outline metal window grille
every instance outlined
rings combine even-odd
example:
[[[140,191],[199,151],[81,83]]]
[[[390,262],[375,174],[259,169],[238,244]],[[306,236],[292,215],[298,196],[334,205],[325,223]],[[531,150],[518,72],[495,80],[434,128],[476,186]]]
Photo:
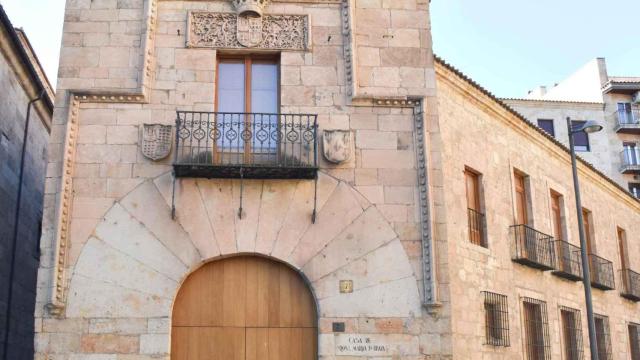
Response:
[[[485,340],[485,345],[503,346],[506,347],[510,346],[508,311],[508,305],[507,296],[485,291],[481,293],[484,295],[485,323],[485,331],[486,335]]]
[[[596,341],[598,356],[599,360],[611,360],[612,358],[611,343],[609,323],[609,320],[607,316],[599,315],[595,315]]]
[[[525,342],[526,358],[529,360],[551,360],[551,348],[549,338],[548,320],[546,302],[526,297],[523,300],[523,307],[525,335]]]
[[[630,323],[628,326],[631,357],[631,360],[640,360],[640,324]]]
[[[487,247],[485,233],[485,215],[473,209],[468,208],[468,217],[469,235],[471,243],[484,247]]]
[[[561,319],[562,325],[563,348],[564,358],[566,360],[582,360],[584,357],[580,311],[578,310],[562,306],[560,306]]]

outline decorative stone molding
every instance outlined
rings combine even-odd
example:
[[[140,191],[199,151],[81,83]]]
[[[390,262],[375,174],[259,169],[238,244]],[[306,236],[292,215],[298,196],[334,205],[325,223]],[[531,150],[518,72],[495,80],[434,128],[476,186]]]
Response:
[[[352,0],[342,0],[342,21],[343,47],[345,70],[345,75],[347,95],[351,97],[355,96],[356,76],[356,69],[354,55],[355,44],[352,33],[352,18],[350,2]]]
[[[65,137],[63,145],[63,163],[56,207],[53,252],[54,261],[51,273],[52,277],[50,298],[45,308],[54,316],[60,316],[64,315],[67,288],[65,271],[67,266],[71,207],[73,199],[73,179],[80,107],[80,103],[146,103],[148,91],[153,75],[155,56],[154,50],[157,24],[157,6],[158,0],[146,0],[144,11],[146,32],[142,46],[143,56],[141,67],[141,81],[136,91],[127,93],[91,92],[71,91],[70,96]]]
[[[231,0],[239,16],[248,15],[253,15],[262,16],[266,8],[269,4],[271,0]]]
[[[437,305],[435,274],[433,260],[432,235],[429,193],[429,188],[426,153],[424,115],[423,102],[418,100],[414,100],[414,127],[418,182],[419,198],[419,206],[421,222],[422,262],[423,279],[424,305],[429,306]]]
[[[194,48],[204,48],[237,49],[250,47],[254,48],[274,50],[290,50],[303,51],[308,49],[309,39],[309,18],[305,15],[266,15],[261,18],[244,19],[240,20],[246,23],[247,29],[239,21],[239,17],[232,13],[198,12],[189,13],[187,46]],[[248,35],[260,41],[239,40],[241,38],[246,39]],[[260,26],[254,22],[260,21]]]

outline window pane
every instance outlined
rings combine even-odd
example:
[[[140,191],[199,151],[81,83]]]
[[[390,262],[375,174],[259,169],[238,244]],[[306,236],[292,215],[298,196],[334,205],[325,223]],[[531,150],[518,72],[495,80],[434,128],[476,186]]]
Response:
[[[251,111],[257,115],[254,115],[252,145],[254,153],[273,152],[276,148],[278,120],[278,116],[263,114],[278,114],[278,66],[273,63],[264,63],[256,62],[252,64],[251,89]]]
[[[538,126],[541,128],[550,135],[554,137],[555,137],[555,133],[553,120],[547,119],[538,119]]]
[[[588,134],[584,132],[578,132],[573,135],[575,147],[576,151],[590,151],[589,141]],[[586,122],[584,121],[572,121],[572,125],[574,130],[581,128]]]
[[[243,63],[221,62],[218,69],[218,112],[245,112],[245,67]]]

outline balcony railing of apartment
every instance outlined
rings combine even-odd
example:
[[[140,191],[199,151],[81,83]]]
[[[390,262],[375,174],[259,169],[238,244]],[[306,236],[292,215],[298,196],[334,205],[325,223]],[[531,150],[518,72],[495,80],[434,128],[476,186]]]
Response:
[[[178,111],[176,122],[176,147],[174,163],[174,170],[176,177],[270,179],[315,179],[318,167],[317,130],[317,115],[307,114],[224,113],[220,112],[200,112]]]
[[[589,254],[590,264],[590,269],[591,285],[597,289],[606,290],[611,290],[615,289],[613,265],[611,261],[605,259],[594,254]]]
[[[543,270],[551,270],[555,268],[555,254],[553,237],[538,231],[527,225],[515,225],[510,228],[514,240],[513,245],[514,252],[512,259],[515,262]]]
[[[630,300],[636,301],[640,301],[640,273],[638,273],[629,269],[625,269],[620,271],[620,277],[622,284],[621,296]]]
[[[554,242],[556,261],[556,270],[552,271],[554,275],[574,281],[578,281],[582,279],[582,271],[581,248],[571,244],[566,241],[558,240]]]
[[[485,215],[473,209],[468,208],[468,216],[469,236],[471,243],[481,246],[486,247],[485,226]]]
[[[634,109],[630,111],[620,111],[616,112],[617,120],[616,126],[614,130],[619,133],[640,134],[640,110]]]
[[[640,147],[632,146],[626,146],[620,154],[620,159],[621,163],[620,170],[623,174],[636,173],[640,173]]]

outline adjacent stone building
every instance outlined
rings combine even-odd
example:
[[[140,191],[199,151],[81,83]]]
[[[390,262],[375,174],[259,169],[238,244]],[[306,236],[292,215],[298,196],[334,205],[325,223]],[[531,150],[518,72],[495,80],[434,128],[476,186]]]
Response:
[[[127,1],[68,1],[50,157],[36,321],[36,358],[41,359],[393,359],[560,358],[566,349],[587,352],[587,341],[576,334],[584,309],[573,245],[577,243],[568,152],[566,148],[432,54],[427,0]],[[629,193],[586,162],[579,163],[593,246],[594,262],[596,311],[607,318],[602,350],[624,360],[635,347],[633,325],[639,323],[635,272],[640,266],[636,241],[640,204]]]
[[[595,120],[604,125],[603,131],[578,139],[580,156],[630,191],[635,197],[640,197],[640,152],[638,146],[640,131],[640,114],[638,107],[640,100],[640,77],[621,77],[608,75],[605,58],[598,58],[591,61],[566,79],[549,88],[542,86],[529,93],[525,98],[504,100],[533,123],[546,129],[550,134],[567,145],[568,141],[566,118],[569,117],[578,124],[582,121]]]
[[[45,75],[23,31],[13,28],[6,13],[0,6],[0,53],[0,86],[3,90],[0,99],[0,355],[6,351],[10,359],[33,359],[34,328],[33,313],[35,308],[37,271],[39,264],[40,225],[42,216],[48,143],[53,109],[53,93]],[[32,107],[26,137],[25,132],[28,103],[42,96]],[[19,213],[17,209],[19,187],[22,187]],[[22,162],[25,167],[21,173]]]

